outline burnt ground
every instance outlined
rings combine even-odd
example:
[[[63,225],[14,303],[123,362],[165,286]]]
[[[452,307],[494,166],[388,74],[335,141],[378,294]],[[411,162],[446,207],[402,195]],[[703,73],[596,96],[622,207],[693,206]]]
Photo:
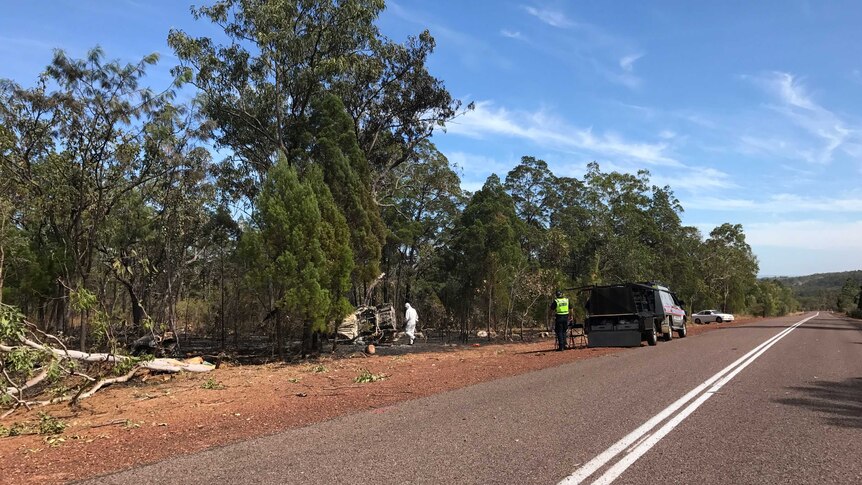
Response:
[[[613,348],[592,349],[580,348],[563,352],[551,352],[554,344],[551,338],[529,343],[494,343],[448,344],[418,341],[415,346],[397,345],[379,348],[374,356],[343,347],[341,353],[295,364],[225,365],[207,374],[148,374],[129,383],[106,388],[74,409],[66,405],[54,405],[14,414],[0,422],[7,429],[17,423],[35,426],[42,411],[66,423],[64,433],[55,436],[29,435],[0,438],[1,483],[52,483],[88,478],[174,456],[331,419],[341,415],[359,413],[487,381],[626,350]],[[744,324],[754,319],[741,319],[729,324],[689,325],[689,337],[709,330]],[[356,382],[361,375],[383,377],[373,382]]]

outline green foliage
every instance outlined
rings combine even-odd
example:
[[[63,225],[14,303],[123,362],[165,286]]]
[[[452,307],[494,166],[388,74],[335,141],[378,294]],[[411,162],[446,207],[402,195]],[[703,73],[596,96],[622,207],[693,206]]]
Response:
[[[113,368],[114,375],[124,375],[130,372],[142,362],[148,360],[152,358],[151,356],[145,356],[139,357],[129,356],[124,358],[117,361]]]
[[[6,427],[0,424],[0,438],[19,436],[31,434],[35,434],[37,432],[25,423],[16,423],[11,424],[11,427]]]
[[[213,378],[208,378],[201,386],[202,389],[213,390],[220,390],[224,389],[224,385],[220,382],[217,381]]]
[[[123,428],[126,429],[133,429],[140,428],[142,423],[143,422],[136,422],[132,420],[128,419],[125,419],[123,423]]]
[[[795,277],[783,277],[775,278],[792,289],[802,308],[812,310],[818,310],[835,309],[841,289],[846,282],[848,278],[862,282],[862,270],[833,273],[824,273]]]
[[[339,322],[352,311],[352,307],[345,296],[350,288],[350,276],[355,264],[350,245],[351,230],[348,225],[342,212],[336,204],[329,188],[324,181],[321,168],[317,166],[308,167],[306,178],[316,198],[321,217],[318,227],[320,232],[319,237],[321,248],[324,254],[324,266],[321,273],[323,286],[328,292],[330,306],[326,318],[326,322]]]
[[[25,347],[16,347],[10,352],[3,354],[3,365],[11,371],[19,374],[29,375],[42,355],[39,351]]]
[[[67,425],[65,422],[58,418],[54,417],[47,413],[39,413],[38,433],[42,435],[55,435],[63,433]]]
[[[12,306],[0,303],[0,342],[13,343],[20,342],[25,336],[24,318],[18,309]]]
[[[85,288],[78,288],[69,292],[69,299],[72,309],[80,313],[96,308],[97,303],[97,296]]]
[[[440,81],[428,74],[424,64],[435,43],[427,31],[401,45],[382,36],[374,22],[384,7],[383,0],[305,0],[290,2],[223,0],[212,5],[193,9],[193,16],[211,21],[223,28],[230,42],[223,46],[206,37],[195,38],[182,31],[172,30],[167,39],[182,64],[174,70],[180,80],[192,82],[203,91],[203,111],[217,126],[216,139],[220,145],[230,147],[242,163],[222,165],[233,193],[253,200],[278,151],[286,157],[304,143],[302,134],[308,119],[310,102],[327,89],[334,90],[347,106],[362,150],[375,169],[382,172],[409,159],[416,144],[431,135],[435,126],[453,117],[460,104],[453,100]]]
[[[501,182],[495,174],[472,196],[461,191],[458,170],[428,141],[434,129],[453,117],[461,106],[425,68],[435,42],[426,30],[400,44],[383,37],[375,23],[384,7],[383,0],[220,0],[192,10],[194,16],[217,24],[228,38],[224,43],[174,30],[168,40],[180,61],[174,86],[159,94],[143,86],[146,71],[158,58],[152,54],[131,65],[109,60],[96,48],[83,59],[70,59],[60,50],[35,84],[27,88],[10,81],[0,81],[0,246],[5,250],[3,299],[24,310],[0,306],[0,341],[17,347],[25,331],[22,312],[47,329],[68,335],[77,328],[80,344],[116,352],[142,333],[180,326],[193,332],[218,332],[227,348],[258,327],[262,311],[280,344],[302,332],[304,350],[314,334],[323,334],[352,310],[348,296],[361,305],[368,284],[382,271],[387,275],[370,295],[371,303],[412,301],[419,310],[422,324],[438,328],[486,323],[489,327],[544,324],[552,290],[579,285],[649,280],[667,283],[694,310],[710,306],[774,316],[794,311],[798,305],[789,290],[808,285],[814,293],[798,297],[806,307],[860,309],[858,274],[801,283],[756,280],[758,265],[740,225],[722,224],[705,236],[681,223],[682,208],[671,188],[651,185],[649,172],[603,172],[597,163],[589,163],[582,178],[556,176],[545,161],[525,155]],[[50,357],[20,349],[2,356],[4,366],[20,378]],[[192,82],[199,94],[195,108],[173,105],[173,88]],[[231,155],[213,165],[210,143]],[[116,370],[124,374],[140,361],[128,358]],[[59,379],[60,369],[51,362],[49,382]],[[841,288],[846,277],[856,278],[856,287]]]
[[[847,278],[839,291],[836,301],[836,309],[849,314],[852,310],[859,308],[858,304],[861,287],[860,286],[860,282],[851,278]]]
[[[330,310],[331,302],[326,279],[330,276],[323,273],[327,265],[326,255],[321,245],[321,233],[322,221],[317,199],[309,183],[300,180],[295,169],[283,158],[269,173],[258,200],[258,212],[257,217],[259,232],[247,231],[246,247],[253,248],[256,266],[253,270],[261,284],[274,286],[277,307],[292,318],[315,330],[325,330],[326,318]]]
[[[317,165],[331,194],[327,199],[332,198],[348,224],[350,245],[354,257],[353,280],[358,285],[366,284],[379,274],[379,264],[382,243],[385,233],[378,208],[372,197],[370,176],[368,164],[358,145],[352,122],[340,100],[334,94],[314,99],[312,106],[313,114],[309,123],[309,150],[302,146],[299,156],[294,157],[299,163],[311,161]],[[320,196],[320,187],[316,191]]]
[[[753,291],[748,295],[747,310],[753,314],[766,317],[773,316],[782,316],[797,311],[800,306],[793,294],[792,290],[780,281],[775,279],[758,281]]]
[[[311,372],[318,373],[327,373],[329,370],[325,365],[321,364],[317,365],[316,365],[311,368]]]
[[[497,175],[491,175],[482,189],[473,196],[456,222],[453,230],[455,234],[444,257],[443,269],[448,276],[446,283],[446,302],[464,315],[468,314],[475,299],[481,295],[485,303],[482,307],[487,309],[489,321],[502,318],[508,305],[507,298],[509,285],[513,282],[514,269],[522,264],[524,257],[520,246],[523,224],[517,217],[512,199],[505,191]]]
[[[746,242],[742,226],[725,223],[712,231],[709,238],[705,243],[707,253],[704,262],[704,278],[712,293],[712,301],[724,311],[733,312],[739,312],[745,309],[745,302],[746,296],[755,285],[758,268],[758,263],[749,246]]]
[[[385,379],[387,376],[384,374],[375,374],[371,373],[368,369],[363,369],[359,376],[353,379],[355,383],[371,383],[379,381]]]

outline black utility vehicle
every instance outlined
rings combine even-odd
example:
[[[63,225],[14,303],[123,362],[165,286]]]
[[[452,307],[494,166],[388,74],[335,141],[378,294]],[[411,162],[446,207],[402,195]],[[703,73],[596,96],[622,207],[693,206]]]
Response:
[[[628,283],[624,284],[585,287],[580,290],[590,293],[585,305],[586,313],[585,330],[588,336],[588,347],[639,346],[642,341],[646,341],[649,345],[656,345],[659,333],[666,340],[671,340],[675,330],[680,338],[686,337],[686,314],[682,307],[683,303],[668,288],[652,283]]]

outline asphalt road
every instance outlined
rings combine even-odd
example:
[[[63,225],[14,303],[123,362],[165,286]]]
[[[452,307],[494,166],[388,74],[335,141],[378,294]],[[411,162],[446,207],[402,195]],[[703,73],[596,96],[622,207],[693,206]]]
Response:
[[[198,484],[240,483],[343,484],[372,483],[561,483],[763,484],[862,483],[862,322],[813,314],[767,320],[613,354],[466,388],[173,459],[100,478],[91,483],[171,483]]]

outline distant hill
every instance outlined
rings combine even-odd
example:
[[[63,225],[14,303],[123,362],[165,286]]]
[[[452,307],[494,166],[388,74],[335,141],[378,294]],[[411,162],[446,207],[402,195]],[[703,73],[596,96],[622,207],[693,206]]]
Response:
[[[862,270],[841,272],[823,273],[794,277],[771,277],[762,279],[777,280],[791,288],[798,301],[802,304],[803,308],[811,309],[830,308],[834,306],[840,289],[848,278],[862,285]]]

